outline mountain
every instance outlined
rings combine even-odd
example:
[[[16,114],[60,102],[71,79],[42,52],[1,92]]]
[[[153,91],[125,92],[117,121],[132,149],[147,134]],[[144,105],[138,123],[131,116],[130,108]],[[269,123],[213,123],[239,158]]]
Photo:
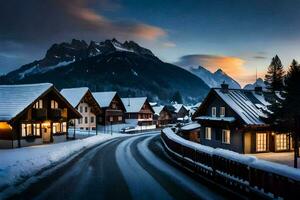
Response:
[[[256,86],[260,86],[261,87],[265,90],[266,90],[266,86],[263,80],[264,79],[259,78],[254,82],[256,83],[250,84],[245,85],[243,89],[250,90],[256,89],[255,88]]]
[[[206,84],[212,88],[215,87],[220,87],[220,85],[224,82],[228,84],[230,88],[239,89],[241,88],[240,84],[220,69],[219,69],[213,73],[201,66],[198,66],[198,68],[191,68],[190,71],[197,76],[203,80]]]
[[[126,41],[122,43],[114,39],[101,42],[96,42],[92,41],[88,44],[82,40],[77,40],[73,39],[70,43],[65,42],[52,45],[48,50],[44,58],[22,66],[18,69],[11,72],[4,76],[0,77],[0,84],[36,83],[41,82],[50,82],[55,84],[57,88],[87,86],[93,91],[100,91],[117,90],[123,97],[132,96],[147,96],[154,101],[168,101],[178,90],[183,97],[186,103],[191,103],[201,101],[208,92],[209,88],[201,79],[189,72],[175,65],[163,62],[158,58],[148,49],[142,47],[132,41]]]

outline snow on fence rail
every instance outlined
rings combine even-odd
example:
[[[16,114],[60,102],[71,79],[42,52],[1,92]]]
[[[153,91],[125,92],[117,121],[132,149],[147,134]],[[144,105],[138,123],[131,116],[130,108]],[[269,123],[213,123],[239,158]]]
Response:
[[[258,159],[256,157],[239,154],[231,151],[217,148],[217,149],[186,140],[176,134],[169,128],[162,129],[161,136],[162,140],[167,151],[176,161],[178,161],[186,167],[196,172],[201,175],[207,176],[211,179],[221,184],[232,188],[236,191],[268,195],[272,197],[281,197],[289,199],[292,199],[300,196],[300,170],[296,169],[280,164],[270,162]],[[211,169],[212,173],[208,173],[208,169]]]

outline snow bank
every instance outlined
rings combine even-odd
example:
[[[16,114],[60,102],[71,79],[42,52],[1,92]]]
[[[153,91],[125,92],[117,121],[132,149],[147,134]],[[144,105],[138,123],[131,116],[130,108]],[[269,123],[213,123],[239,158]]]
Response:
[[[80,140],[76,140],[67,142],[54,144],[26,147],[18,149],[0,150],[1,161],[0,166],[0,191],[6,187],[12,186],[19,182],[23,181],[39,172],[44,169],[52,166],[68,158],[72,155],[107,140],[117,137],[123,136],[125,135],[118,134],[110,135],[106,134],[104,135],[100,135],[94,136]]]
[[[241,163],[248,165],[256,160],[257,158],[253,156],[249,156],[240,154],[232,151],[218,148],[213,151],[213,154],[227,159]]]
[[[193,123],[186,125],[182,127],[181,126],[181,130],[186,131],[197,129],[201,127],[200,124],[196,123]]]
[[[300,170],[295,168],[290,167],[286,165],[281,164],[263,160],[261,160],[259,159],[249,165],[253,168],[255,168],[261,170],[270,172],[283,176],[290,178],[294,180],[300,181]]]

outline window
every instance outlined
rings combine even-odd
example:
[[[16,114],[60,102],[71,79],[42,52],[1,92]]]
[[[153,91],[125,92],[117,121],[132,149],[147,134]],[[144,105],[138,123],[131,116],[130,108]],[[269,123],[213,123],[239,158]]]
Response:
[[[22,130],[21,131],[22,137],[31,136],[33,136],[32,128],[32,124],[22,124],[21,127]]]
[[[67,131],[67,122],[64,122],[61,124],[62,128],[61,127],[62,132],[66,133]]]
[[[44,108],[43,107],[43,100],[39,99],[41,100],[39,100],[34,104],[33,108],[38,109]]]
[[[27,125],[23,124],[21,126],[22,132],[21,130],[22,136],[22,137],[26,137],[26,126]]]
[[[51,109],[57,109],[58,108],[58,104],[55,100],[51,100]]]
[[[110,122],[113,122],[113,116],[110,116],[109,119]]]
[[[61,131],[61,124],[59,123],[53,123],[52,128],[53,134],[60,133]]]
[[[90,122],[93,123],[94,123],[94,116],[91,116]]]
[[[287,144],[287,140],[288,142],[287,138],[287,134],[277,134],[276,137],[276,150],[286,150],[288,145]]]
[[[88,117],[85,117],[85,124],[89,123],[88,122]]]
[[[230,144],[230,130],[227,130],[223,129],[222,132],[222,143]]]
[[[122,121],[122,116],[118,116],[118,121]]]
[[[40,124],[33,124],[33,134],[36,136],[40,136]]]
[[[216,107],[212,107],[212,117],[216,117]]]
[[[88,112],[88,107],[85,107],[85,112]]]
[[[220,107],[220,117],[225,117],[225,107]]]
[[[78,107],[80,108],[80,113],[84,112],[83,111],[83,110],[82,106]]]
[[[205,139],[210,140],[211,140],[211,127],[206,127],[205,130]]]
[[[116,109],[116,103],[112,103],[112,108],[115,109]]]
[[[267,134],[265,133],[256,133],[256,151],[259,152],[268,150],[266,148],[268,147],[266,146],[267,140],[266,142],[267,138]]]

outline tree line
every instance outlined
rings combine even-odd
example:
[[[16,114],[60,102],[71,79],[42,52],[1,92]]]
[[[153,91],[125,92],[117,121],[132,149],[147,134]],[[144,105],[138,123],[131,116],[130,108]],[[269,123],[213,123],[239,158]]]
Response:
[[[265,76],[265,82],[267,89],[279,98],[274,98],[270,107],[271,114],[268,119],[270,124],[275,131],[282,132],[290,133],[293,139],[294,155],[294,167],[297,168],[297,159],[299,156],[300,116],[300,66],[298,62],[294,59],[286,71],[285,72],[284,67],[279,57],[276,55],[272,60],[268,68],[267,73]]]

